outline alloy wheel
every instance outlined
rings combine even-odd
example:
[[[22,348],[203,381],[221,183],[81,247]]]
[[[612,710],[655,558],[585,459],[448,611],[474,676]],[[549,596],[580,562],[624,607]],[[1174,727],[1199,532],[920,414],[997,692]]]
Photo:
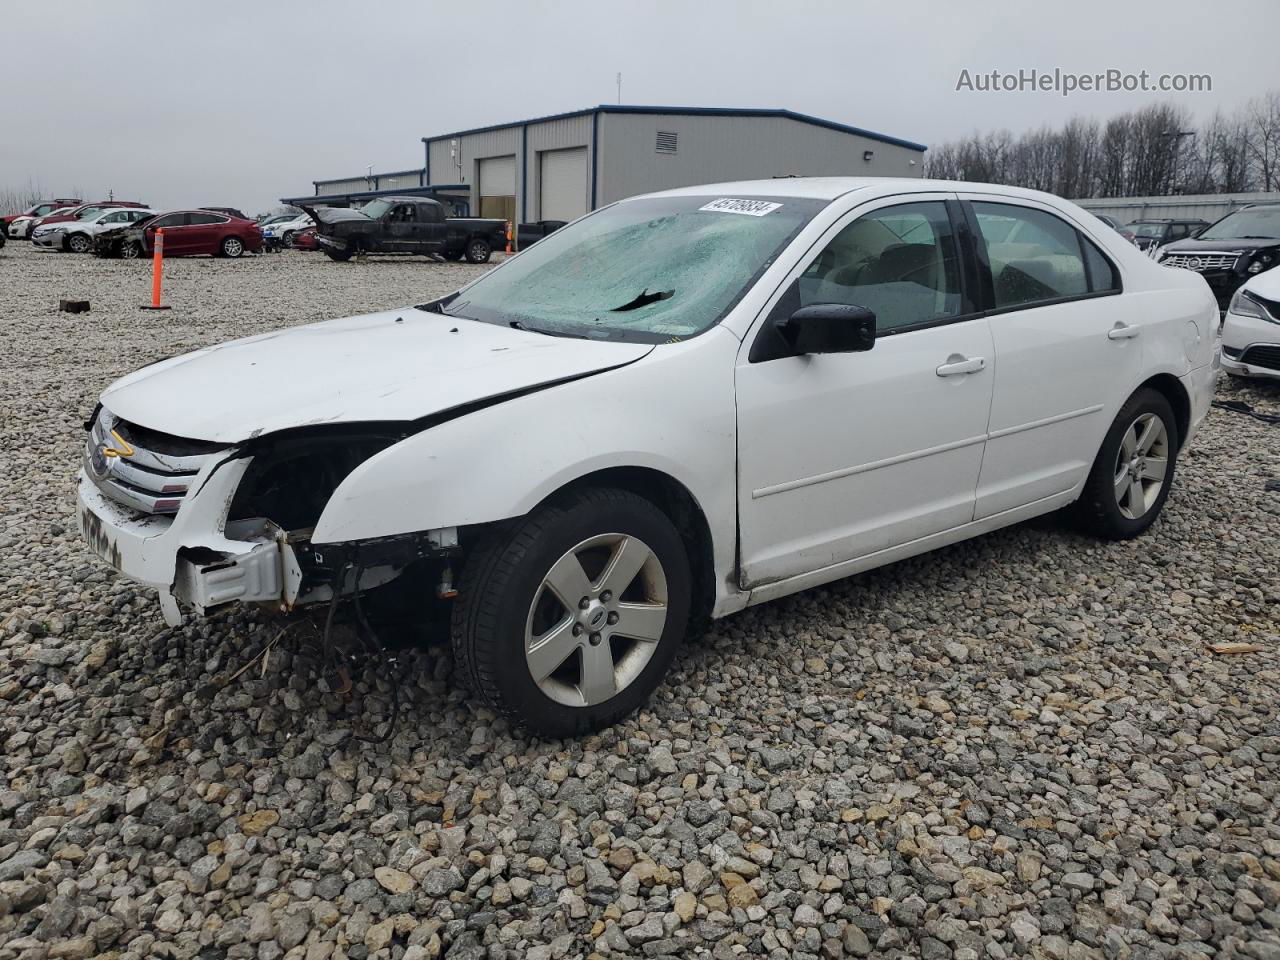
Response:
[[[535,593],[526,621],[524,649],[530,676],[546,696],[569,707],[593,706],[614,697],[639,677],[657,649],[667,623],[668,601],[666,573],[653,550],[637,537],[616,533],[593,536],[565,552],[546,573]]]
[[[1169,464],[1170,448],[1168,432],[1163,421],[1156,414],[1148,412],[1138,416],[1124,433],[1114,470],[1114,491],[1119,512],[1127,519],[1136,520],[1142,517],[1155,505],[1166,482]]]

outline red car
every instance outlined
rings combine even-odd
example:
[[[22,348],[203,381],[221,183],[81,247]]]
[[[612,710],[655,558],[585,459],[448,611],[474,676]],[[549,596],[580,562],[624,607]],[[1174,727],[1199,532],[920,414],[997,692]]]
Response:
[[[149,205],[144,203],[127,201],[100,201],[91,203],[84,203],[64,213],[58,214],[50,213],[35,220],[32,225],[32,229],[43,225],[82,219],[103,210],[118,208],[145,208]]]
[[[164,256],[187,256],[206,255],[236,258],[245,252],[260,252],[263,245],[261,230],[255,222],[205,210],[181,210],[167,212],[145,221],[104,232],[95,239],[94,252],[101,256],[118,256],[128,259],[152,255],[156,230],[164,229]]]
[[[55,210],[65,207],[73,207],[83,202],[78,198],[64,198],[37,203],[27,210],[20,213],[10,214],[0,217],[0,221],[3,225],[0,229],[8,235],[10,223],[19,217],[29,217],[36,218],[45,216]],[[28,222],[29,229],[34,220]]]
[[[316,232],[314,227],[310,227],[298,232],[292,237],[292,244],[295,249],[309,251],[314,251],[319,249],[319,245],[316,239]]]

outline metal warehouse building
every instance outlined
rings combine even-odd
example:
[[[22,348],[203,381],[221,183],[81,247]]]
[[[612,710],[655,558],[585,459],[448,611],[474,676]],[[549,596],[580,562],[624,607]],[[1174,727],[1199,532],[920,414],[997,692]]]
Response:
[[[362,198],[399,192],[465,198],[472,214],[518,221],[571,220],[596,207],[637,194],[706,182],[790,176],[840,175],[859,176],[922,176],[924,145],[851,126],[782,109],[695,108],[662,106],[600,105],[592,108],[516,122],[424,137],[423,169],[314,183],[316,196],[304,198],[310,202]]]

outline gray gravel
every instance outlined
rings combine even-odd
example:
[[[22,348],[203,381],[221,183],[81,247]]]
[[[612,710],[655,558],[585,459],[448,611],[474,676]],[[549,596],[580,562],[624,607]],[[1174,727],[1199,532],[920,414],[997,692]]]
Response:
[[[477,268],[400,260],[336,266],[313,254],[169,263],[167,314],[143,314],[148,266],[38,253],[17,242],[0,251],[3,431],[0,488],[0,960],[16,957],[452,958],[553,958],[590,956],[1077,958],[1211,957],[1280,958],[1279,718],[1280,489],[1280,428],[1217,412],[1182,467],[1163,522],[1138,542],[1103,546],[1047,519],[728,618],[686,649],[650,708],[609,732],[577,742],[543,742],[515,733],[459,690],[441,645],[400,656],[401,718],[392,739],[377,746],[356,739],[387,719],[391,687],[378,669],[355,669],[349,696],[312,672],[303,646],[281,642],[240,672],[280,631],[258,615],[236,612],[174,630],[163,626],[154,598],[91,560],[73,530],[73,478],[83,438],[79,425],[107,381],[153,358],[285,324],[415,302],[453,287]],[[1280,387],[1229,385],[1223,391],[1280,410]],[[1213,656],[1207,642],[1257,641],[1262,654]],[[77,317],[55,312],[59,297],[90,298],[93,312]]]

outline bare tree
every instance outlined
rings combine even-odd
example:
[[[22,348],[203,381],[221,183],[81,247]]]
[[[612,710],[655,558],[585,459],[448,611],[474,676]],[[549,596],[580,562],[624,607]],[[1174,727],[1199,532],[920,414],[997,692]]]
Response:
[[[1025,186],[1073,198],[1280,190],[1280,92],[1271,92],[1229,115],[1218,113],[1197,128],[1185,108],[1158,103],[1104,120],[1074,117],[1061,129],[1040,128],[1015,137],[1006,130],[978,134],[932,148],[926,160],[926,173],[937,178],[987,181]]]

